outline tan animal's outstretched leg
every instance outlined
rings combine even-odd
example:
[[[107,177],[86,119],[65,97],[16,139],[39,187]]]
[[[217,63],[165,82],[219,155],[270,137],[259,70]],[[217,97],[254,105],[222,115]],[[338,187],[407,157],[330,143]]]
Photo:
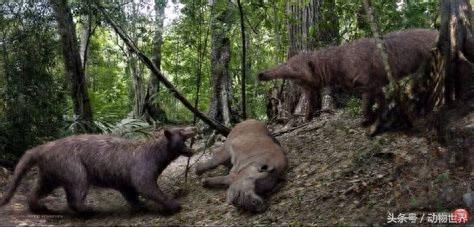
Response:
[[[217,151],[215,151],[210,159],[199,163],[197,165],[195,171],[197,175],[200,175],[205,172],[209,170],[211,170],[219,166],[220,165],[230,165],[231,158],[230,153],[226,150],[224,146],[222,146],[218,148],[217,147]]]
[[[219,176],[215,177],[203,178],[202,183],[204,187],[213,188],[227,188],[231,183],[229,176]]]

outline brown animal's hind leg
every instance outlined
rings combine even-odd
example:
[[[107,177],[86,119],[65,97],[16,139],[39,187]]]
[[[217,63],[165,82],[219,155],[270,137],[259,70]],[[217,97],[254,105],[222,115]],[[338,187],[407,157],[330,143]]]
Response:
[[[202,179],[202,183],[204,187],[213,188],[227,188],[230,184],[231,183],[229,177],[230,176],[218,176],[216,177],[204,178]]]
[[[70,170],[76,170],[73,172],[67,172],[67,179],[64,183],[64,187],[69,207],[74,211],[81,214],[91,214],[93,211],[84,205],[88,190],[87,173],[82,165],[74,163],[70,164],[76,166],[71,166]]]
[[[195,169],[196,174],[199,175],[207,171],[215,168],[219,166],[220,165],[230,165],[230,161],[231,157],[229,152],[225,149],[224,145],[220,147],[219,147],[217,151],[215,151],[210,159],[202,162],[198,163]]]
[[[361,125],[365,127],[370,125],[375,119],[372,107],[374,103],[374,98],[372,93],[368,92],[364,92],[363,94],[362,92],[362,102],[361,106],[363,117],[363,121],[362,119]]]
[[[49,213],[51,212],[45,205],[40,203],[39,201],[43,198],[45,197],[53,191],[57,186],[53,181],[49,180],[44,176],[40,176],[37,181],[37,183],[34,188],[28,199],[28,203],[30,211],[34,213]]]

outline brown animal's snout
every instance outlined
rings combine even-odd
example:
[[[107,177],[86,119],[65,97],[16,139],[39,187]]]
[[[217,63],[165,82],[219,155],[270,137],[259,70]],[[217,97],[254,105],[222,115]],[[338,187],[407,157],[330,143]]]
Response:
[[[190,157],[194,155],[194,151],[191,149],[187,147],[186,147],[179,153],[182,155],[188,157]]]
[[[196,129],[195,127],[191,126],[184,128],[180,130],[180,134],[184,137],[185,140],[190,138],[194,136],[195,135],[197,130]]]

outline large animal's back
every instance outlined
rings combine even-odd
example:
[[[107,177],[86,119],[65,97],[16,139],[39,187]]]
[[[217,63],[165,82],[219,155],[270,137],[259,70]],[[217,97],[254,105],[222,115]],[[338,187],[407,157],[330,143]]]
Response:
[[[413,73],[430,57],[431,49],[435,47],[438,34],[437,30],[423,29],[410,29],[408,30],[389,33],[384,39],[385,44],[389,57],[391,69],[395,77],[399,78]]]
[[[73,168],[73,164],[84,168],[92,178],[99,177],[115,176],[119,177],[128,173],[127,170],[134,156],[136,144],[131,141],[118,137],[103,135],[96,135],[86,134],[84,135],[71,136],[44,144],[41,148],[42,152],[40,164],[40,168],[45,170],[56,171],[52,168],[57,167],[62,168],[61,166]],[[99,182],[103,179],[95,179]]]
[[[385,44],[392,72],[395,78],[399,78],[415,72],[424,62],[430,55],[430,51],[435,45],[438,32],[434,30],[426,29],[408,29],[408,30],[393,32],[386,35],[383,40]],[[358,86],[377,86],[384,85],[387,81],[385,70],[380,53],[373,38],[363,38],[338,47],[341,54],[341,72],[350,80],[346,81],[353,85]]]
[[[248,158],[262,159],[269,163],[273,163],[277,168],[282,167],[282,169],[286,167],[286,158],[279,144],[277,144],[264,124],[256,120],[251,119],[242,122],[236,125],[229,134],[225,146],[232,146],[232,148],[227,147],[226,149],[232,149],[234,157],[232,158],[235,160],[237,159],[244,160]]]

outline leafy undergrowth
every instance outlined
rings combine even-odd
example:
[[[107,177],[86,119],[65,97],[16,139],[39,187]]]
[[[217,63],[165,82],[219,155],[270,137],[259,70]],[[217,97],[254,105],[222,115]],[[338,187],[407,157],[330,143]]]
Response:
[[[429,131],[413,133],[386,133],[370,139],[350,113],[338,112],[336,114],[323,116],[305,126],[277,137],[286,151],[290,166],[286,178],[286,182],[277,193],[270,198],[270,207],[265,213],[254,215],[241,211],[225,203],[225,191],[203,189],[194,173],[190,173],[188,183],[184,184],[183,173],[186,159],[179,159],[158,179],[158,183],[164,191],[176,195],[183,205],[183,210],[176,215],[164,216],[158,212],[153,203],[147,203],[151,211],[140,213],[131,213],[126,204],[119,194],[111,190],[91,189],[87,200],[89,205],[97,209],[97,214],[87,218],[78,218],[67,211],[65,198],[62,190],[58,190],[46,199],[47,205],[53,209],[65,211],[55,216],[30,216],[25,207],[25,194],[33,181],[35,172],[30,173],[12,202],[7,206],[0,209],[0,223],[23,224],[60,225],[138,225],[183,224],[209,225],[230,224],[312,224],[318,225],[386,223],[388,213],[436,212],[449,211],[463,206],[461,197],[470,187],[473,177],[465,169],[451,167],[448,151],[437,144]],[[190,163],[208,156],[197,154]],[[210,175],[223,174],[222,168],[210,173]],[[2,180],[3,189],[6,181]]]

